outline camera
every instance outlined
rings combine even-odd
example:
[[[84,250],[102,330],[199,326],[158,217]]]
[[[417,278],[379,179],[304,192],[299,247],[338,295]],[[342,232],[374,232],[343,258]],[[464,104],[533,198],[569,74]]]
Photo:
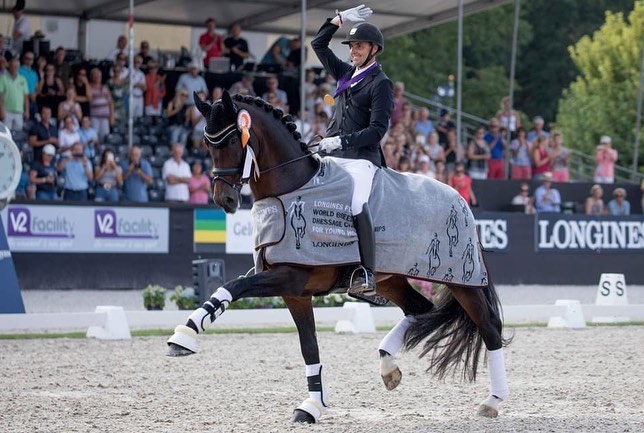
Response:
[[[136,162],[138,163],[134,164],[134,166],[136,169],[140,169],[141,167],[141,162]]]
[[[106,155],[106,159],[109,163],[110,162],[114,161],[114,155],[112,154],[108,154]]]

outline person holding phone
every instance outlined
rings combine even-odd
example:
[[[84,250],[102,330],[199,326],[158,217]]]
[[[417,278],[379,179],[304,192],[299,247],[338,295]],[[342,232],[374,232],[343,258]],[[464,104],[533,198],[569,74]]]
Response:
[[[132,146],[129,153],[129,159],[122,162],[121,168],[123,173],[123,185],[124,199],[128,201],[139,202],[148,202],[148,186],[153,184],[153,178],[151,165],[148,161],[141,158],[141,148],[138,146]]]
[[[74,143],[71,148],[71,153],[67,156],[62,158],[57,167],[59,173],[63,176],[65,188],[63,194],[63,199],[67,201],[87,201],[89,184],[94,179],[91,162],[84,154],[82,143]]]
[[[96,188],[95,201],[100,202],[104,201],[113,202],[117,202],[119,198],[118,188],[123,184],[122,169],[116,164],[114,154],[111,149],[107,149],[102,153],[100,164],[95,170],[95,177],[97,184]]]

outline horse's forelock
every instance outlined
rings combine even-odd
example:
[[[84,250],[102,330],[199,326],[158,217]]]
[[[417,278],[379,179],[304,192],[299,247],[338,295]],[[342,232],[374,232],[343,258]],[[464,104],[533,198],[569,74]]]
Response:
[[[236,116],[234,112],[230,112],[225,107],[221,100],[213,102],[209,117],[206,120],[206,131],[210,134],[216,134],[224,129],[236,121]]]

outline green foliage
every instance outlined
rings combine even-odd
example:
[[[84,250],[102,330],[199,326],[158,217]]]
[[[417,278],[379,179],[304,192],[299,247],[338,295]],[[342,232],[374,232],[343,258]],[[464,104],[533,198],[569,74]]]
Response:
[[[231,303],[228,309],[252,309],[275,308],[287,308],[282,298],[277,296],[275,297],[253,298],[243,298]],[[332,295],[313,297],[313,307],[332,307],[341,306],[346,302],[352,302],[357,300],[343,294],[332,294]]]
[[[632,157],[637,96],[639,85],[640,55],[644,42],[644,2],[638,2],[626,21],[622,13],[606,13],[606,23],[590,37],[586,36],[582,37],[577,44],[569,48],[571,59],[579,70],[579,75],[566,91],[559,105],[558,127],[564,134],[568,145],[588,153],[592,153],[601,135],[606,134],[612,137],[613,145],[619,152],[620,165],[630,165]]]
[[[180,285],[175,287],[174,292],[170,295],[169,299],[174,302],[180,310],[191,310],[197,308],[197,302],[196,302],[194,289],[190,287],[186,288]]]
[[[160,285],[154,284],[150,284],[144,288],[143,293],[143,299],[144,307],[149,310],[152,309],[162,309],[165,305],[165,298],[167,293],[167,289]]]

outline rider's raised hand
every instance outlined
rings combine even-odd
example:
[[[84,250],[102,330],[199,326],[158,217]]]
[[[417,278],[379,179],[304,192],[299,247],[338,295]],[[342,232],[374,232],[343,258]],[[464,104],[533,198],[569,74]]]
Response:
[[[319,152],[325,154],[329,154],[338,150],[342,150],[341,137],[327,137],[319,142]]]
[[[342,11],[341,12],[336,10],[337,15],[340,17],[341,23],[348,22],[363,22],[367,18],[371,16],[373,12],[371,8],[367,7],[363,4],[359,5],[359,6]]]

